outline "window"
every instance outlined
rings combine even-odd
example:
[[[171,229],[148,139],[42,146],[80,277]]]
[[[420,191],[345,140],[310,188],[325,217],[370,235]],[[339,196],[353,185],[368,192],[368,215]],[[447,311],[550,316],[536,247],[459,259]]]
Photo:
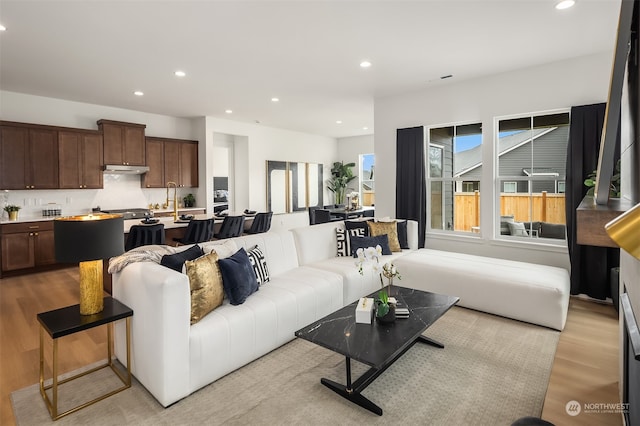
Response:
[[[517,191],[517,182],[504,182],[503,187],[503,192],[508,193],[516,193]]]
[[[566,153],[569,130],[569,111],[525,116],[498,120],[497,173],[498,194],[496,198],[497,210],[502,218],[509,218],[518,225],[509,227],[513,229],[523,224],[527,232],[518,232],[518,238],[558,238],[561,232],[545,234],[544,229],[558,229],[558,225],[565,225],[565,175]],[[501,221],[500,234],[507,238],[513,238],[514,234]]]
[[[470,232],[477,232],[480,216],[480,180],[482,165],[482,140],[481,123],[457,125],[430,128],[428,134],[428,189],[429,193],[427,205],[429,229],[436,230]]]
[[[360,157],[360,205],[365,206],[375,206],[375,178],[374,174],[375,166],[375,154],[362,154]]]

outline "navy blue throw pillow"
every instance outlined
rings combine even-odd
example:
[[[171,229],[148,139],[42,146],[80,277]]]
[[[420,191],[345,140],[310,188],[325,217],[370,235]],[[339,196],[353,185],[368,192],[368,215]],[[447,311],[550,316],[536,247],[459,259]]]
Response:
[[[182,273],[182,268],[186,260],[193,260],[204,255],[202,248],[198,245],[195,245],[185,250],[171,255],[164,255],[161,259],[160,264],[164,266],[175,270]]]
[[[383,255],[391,255],[392,253],[389,246],[387,233],[379,236],[369,237],[363,237],[351,236],[351,248],[353,257],[357,257],[356,252],[358,248],[362,248],[375,247],[379,244],[381,246]]]
[[[222,276],[224,290],[232,305],[239,305],[245,302],[248,296],[257,291],[259,287],[253,267],[244,248],[240,248],[235,254],[230,257],[218,260]]]
[[[361,229],[365,230],[364,231],[364,236],[369,236],[369,228],[367,224],[367,220],[357,221],[350,221],[348,220],[344,222],[346,230]]]
[[[398,221],[397,224],[397,230],[398,238],[401,250],[402,249],[409,249],[408,243],[407,230],[407,222],[408,221],[404,220],[402,221]]]

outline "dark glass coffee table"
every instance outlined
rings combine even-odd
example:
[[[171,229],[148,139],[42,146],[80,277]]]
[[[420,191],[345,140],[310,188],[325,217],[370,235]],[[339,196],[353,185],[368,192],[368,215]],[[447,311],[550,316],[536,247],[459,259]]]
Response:
[[[383,415],[383,410],[360,393],[401,356],[417,342],[425,343],[440,348],[445,348],[442,344],[421,335],[424,331],[458,302],[459,298],[411,289],[394,285],[395,295],[399,307],[406,307],[411,311],[408,319],[397,319],[394,323],[387,325],[380,324],[374,321],[370,324],[355,323],[355,312],[357,301],[297,331],[296,336],[346,356],[346,386],[325,378],[321,378],[321,383],[348,400],[378,415]],[[372,367],[356,380],[352,382],[351,373],[351,358]],[[375,298],[378,292],[368,296]]]

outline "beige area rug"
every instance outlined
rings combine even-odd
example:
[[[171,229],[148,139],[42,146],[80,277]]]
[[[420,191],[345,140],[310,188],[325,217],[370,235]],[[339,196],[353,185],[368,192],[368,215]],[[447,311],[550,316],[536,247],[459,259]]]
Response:
[[[223,378],[165,409],[136,381],[131,388],[52,423],[36,385],[12,393],[11,397],[18,425],[219,425],[347,425],[395,423],[441,425],[508,425],[522,416],[540,416],[560,332],[458,307],[454,307],[424,334],[444,344],[446,348],[440,349],[418,343],[364,390],[364,395],[382,407],[384,415],[379,417],[349,402],[320,384],[320,377],[345,383],[345,361],[343,356],[303,340],[297,339]],[[60,389],[62,403],[68,407],[89,396],[91,386],[101,393],[106,386],[117,387],[117,380],[104,379],[112,374],[107,368],[101,376],[92,376],[89,384],[71,382]],[[352,361],[354,379],[366,370],[366,366]]]

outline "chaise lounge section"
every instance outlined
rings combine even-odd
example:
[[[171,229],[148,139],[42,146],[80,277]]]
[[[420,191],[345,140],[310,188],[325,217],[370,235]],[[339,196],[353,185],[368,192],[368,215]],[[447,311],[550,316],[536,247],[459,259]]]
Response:
[[[279,232],[271,232],[200,244],[206,254],[211,250],[232,252],[242,247],[248,250],[258,245],[262,251],[270,273],[270,281],[262,285],[240,305],[231,305],[228,300],[194,324],[190,323],[191,299],[189,277],[185,274],[150,261],[132,262],[113,275],[113,296],[133,309],[132,328],[132,373],[164,407],[168,406],[227,374],[292,340],[296,330],[380,288],[380,278],[372,273],[359,274],[352,257],[337,257],[336,228],[345,228],[344,222],[335,222]],[[403,275],[398,285],[460,297],[461,306],[561,330],[565,325],[569,294],[569,277],[566,270],[547,266],[425,249],[417,249],[417,222],[407,220],[407,249],[383,257],[384,261],[393,261]],[[124,325],[116,324],[116,355],[121,362],[126,363]],[[181,252],[191,246],[170,249]]]

